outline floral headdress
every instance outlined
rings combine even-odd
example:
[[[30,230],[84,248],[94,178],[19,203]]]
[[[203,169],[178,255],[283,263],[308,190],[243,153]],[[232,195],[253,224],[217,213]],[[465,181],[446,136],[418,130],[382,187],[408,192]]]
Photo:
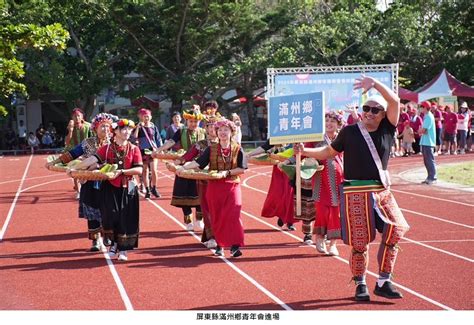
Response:
[[[216,115],[211,115],[203,114],[203,121],[204,121],[206,125],[213,125],[219,121],[223,119],[223,117],[218,113],[214,114]]]
[[[344,125],[344,122],[343,115],[334,111],[330,111],[325,114],[325,117],[331,118],[337,121],[338,125],[340,126]]]
[[[92,120],[91,125],[92,129],[96,130],[101,124],[106,123],[112,124],[112,123],[118,119],[117,117],[111,114],[105,113],[98,113]]]
[[[133,120],[125,119],[120,119],[116,122],[112,123],[111,127],[112,127],[113,131],[114,130],[118,128],[128,127],[135,128],[136,125],[135,124]]]
[[[203,119],[204,118],[203,114],[201,114],[199,105],[192,105],[194,106],[190,109],[186,110],[183,111],[183,117],[188,120],[195,120],[199,121]]]
[[[232,131],[232,133],[235,133],[237,128],[236,129],[236,125],[231,121],[227,119],[223,118],[215,123],[214,126],[216,130],[220,128],[221,127],[225,126],[229,127]]]

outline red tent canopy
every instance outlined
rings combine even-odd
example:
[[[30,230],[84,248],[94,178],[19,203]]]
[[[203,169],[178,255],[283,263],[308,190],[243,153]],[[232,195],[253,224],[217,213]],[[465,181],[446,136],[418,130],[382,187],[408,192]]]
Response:
[[[414,102],[418,102],[418,95],[416,92],[400,87],[399,86],[398,94],[401,99],[406,100],[412,101]]]
[[[407,90],[403,88],[399,88],[399,95],[401,99],[411,100],[418,103],[434,98],[450,96],[467,97],[474,97],[474,87],[469,86],[458,80],[445,69],[443,69],[438,75],[425,85],[416,91],[415,92]]]

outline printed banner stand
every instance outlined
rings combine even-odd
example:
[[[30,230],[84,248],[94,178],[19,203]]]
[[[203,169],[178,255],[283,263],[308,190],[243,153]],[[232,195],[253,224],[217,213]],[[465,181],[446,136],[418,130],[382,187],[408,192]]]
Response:
[[[268,113],[268,133],[271,144],[279,144],[305,142],[322,141],[325,132],[324,125],[324,116],[325,112],[324,101],[324,92],[314,92],[312,93],[298,94],[283,96],[279,96],[269,97],[268,102],[269,106]]]
[[[305,142],[322,141],[324,136],[325,131],[324,114],[324,92],[314,92],[312,93],[300,94],[285,96],[277,96],[269,98],[268,125],[270,144],[279,144]],[[296,156],[296,215],[301,217],[301,155],[299,152]]]

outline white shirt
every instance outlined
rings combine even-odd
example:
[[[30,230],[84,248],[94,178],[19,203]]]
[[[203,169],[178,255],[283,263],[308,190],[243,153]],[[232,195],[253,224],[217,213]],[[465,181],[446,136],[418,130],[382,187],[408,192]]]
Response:
[[[457,130],[463,130],[467,131],[468,129],[468,125],[470,117],[470,116],[468,112],[464,113],[458,113],[458,119],[457,126]],[[459,118],[462,116],[464,116],[464,118]]]
[[[18,126],[18,134],[19,138],[26,138],[27,136],[27,131],[26,126]]]

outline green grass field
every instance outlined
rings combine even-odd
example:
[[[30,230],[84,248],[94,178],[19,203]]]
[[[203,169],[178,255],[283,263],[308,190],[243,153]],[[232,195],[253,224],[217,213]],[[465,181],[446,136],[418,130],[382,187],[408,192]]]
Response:
[[[437,173],[438,179],[443,181],[460,184],[471,186],[474,186],[474,160],[473,162],[469,162],[457,164],[446,166],[438,167]]]

